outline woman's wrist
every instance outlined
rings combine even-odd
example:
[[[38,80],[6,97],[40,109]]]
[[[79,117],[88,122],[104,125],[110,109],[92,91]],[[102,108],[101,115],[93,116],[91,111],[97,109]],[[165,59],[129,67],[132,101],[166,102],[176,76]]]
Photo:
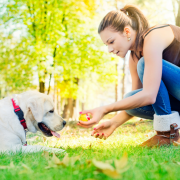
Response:
[[[122,111],[116,115],[111,119],[113,126],[117,128],[118,127],[125,123],[126,121],[130,120],[133,116],[130,115],[125,112],[127,111]]]
[[[112,120],[111,118],[112,124],[113,127],[114,125],[114,128],[118,128],[121,124],[122,126],[122,123],[120,121],[113,118]]]
[[[104,106],[104,114],[109,114],[107,113],[113,112],[112,104]]]

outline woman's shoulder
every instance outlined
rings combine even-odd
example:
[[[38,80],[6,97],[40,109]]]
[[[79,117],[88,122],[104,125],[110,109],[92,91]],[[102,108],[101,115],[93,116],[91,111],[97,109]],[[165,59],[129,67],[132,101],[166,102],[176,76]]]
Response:
[[[160,24],[162,25],[159,24],[157,25],[155,25],[147,29],[143,34],[143,39],[145,39],[145,37],[153,31],[156,31],[154,30],[159,29],[160,30],[161,28],[161,30],[167,27],[170,27],[174,25],[168,24]],[[174,28],[174,27],[173,26],[173,28]]]
[[[174,26],[169,24],[164,24],[166,25],[158,25],[154,26],[147,31],[144,35],[143,38],[144,38],[143,47],[146,45],[146,47],[149,46],[153,48],[159,46],[159,47],[161,50],[166,48],[175,40],[173,39],[177,39],[177,37],[174,32],[178,30],[175,30]],[[180,32],[179,35],[178,39],[180,39]],[[180,30],[178,31],[179,33],[180,31]]]

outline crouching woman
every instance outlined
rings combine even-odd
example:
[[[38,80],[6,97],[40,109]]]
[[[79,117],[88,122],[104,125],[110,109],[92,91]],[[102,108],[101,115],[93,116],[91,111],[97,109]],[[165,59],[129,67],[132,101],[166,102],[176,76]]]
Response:
[[[111,11],[101,21],[98,31],[103,42],[103,43],[107,45],[109,53],[113,53],[120,57],[124,58],[128,51],[131,50],[131,53],[129,61],[129,67],[132,79],[132,91],[125,95],[125,98],[117,102],[104,106],[81,112],[82,114],[87,113],[92,114],[92,119],[87,122],[80,121],[78,125],[86,128],[91,127],[102,119],[104,115],[111,112],[120,111],[121,112],[108,121],[97,125],[91,134],[97,138],[106,138],[110,136],[115,129],[134,116],[153,120],[153,124],[154,130],[158,133],[153,137],[141,145],[144,146],[149,146],[169,144],[174,141],[180,141],[178,129],[180,128],[180,118],[179,114],[180,110],[180,35],[180,28],[176,26],[168,24],[149,27],[148,21],[140,10],[136,7],[132,5],[126,5],[124,8],[118,11]]]

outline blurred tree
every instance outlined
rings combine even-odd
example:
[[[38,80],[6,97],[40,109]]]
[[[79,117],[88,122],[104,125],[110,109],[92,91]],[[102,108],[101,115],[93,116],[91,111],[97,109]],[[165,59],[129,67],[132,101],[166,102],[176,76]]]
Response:
[[[29,43],[27,39],[23,38],[20,40],[18,40],[11,35],[7,36],[5,36],[2,34],[0,34],[0,79],[1,77],[0,84],[0,92],[1,90],[0,96],[1,98],[5,96],[10,92],[15,93],[34,87],[33,82],[33,68],[34,66],[32,62],[31,64],[31,60],[30,56],[32,55],[32,50],[30,46],[28,46],[28,42]]]
[[[175,21],[175,22],[177,26],[180,26],[180,0],[172,0],[173,10]]]
[[[61,0],[28,0],[30,1],[22,0],[10,0],[2,2],[1,5],[2,12],[0,15],[2,23],[7,30],[11,24],[14,28],[10,27],[12,33],[18,29],[18,25],[24,26],[22,31],[25,31],[25,37],[26,41],[20,41],[24,44],[24,48],[21,53],[21,56],[26,56],[22,61],[27,58],[29,63],[29,68],[27,73],[35,75],[37,72],[39,79],[39,92],[46,92],[45,84],[45,80],[49,79],[49,85],[47,89],[48,94],[51,90],[50,86],[53,78],[54,81],[54,90],[55,94],[58,92],[64,100],[64,117],[72,117],[74,105],[78,95],[79,82],[85,80],[91,73],[95,73],[99,82],[103,85],[114,81],[114,75],[117,73],[112,69],[113,63],[111,63],[107,66],[104,64],[115,59],[109,56],[101,49],[102,45],[97,37],[97,33],[94,29],[93,24],[94,16],[96,8],[95,0],[69,0],[65,1]],[[12,60],[12,64],[17,65],[19,62]],[[17,79],[15,77],[11,83],[15,83]],[[11,71],[11,75],[12,77],[15,71]],[[26,69],[22,66],[23,71]]]
[[[139,0],[133,0],[136,5],[141,9],[147,18],[151,26],[153,26],[159,24],[166,24],[170,22],[172,22],[170,6],[168,5],[172,2],[171,1],[157,0],[145,0],[147,1]],[[175,0],[171,0],[173,1]]]

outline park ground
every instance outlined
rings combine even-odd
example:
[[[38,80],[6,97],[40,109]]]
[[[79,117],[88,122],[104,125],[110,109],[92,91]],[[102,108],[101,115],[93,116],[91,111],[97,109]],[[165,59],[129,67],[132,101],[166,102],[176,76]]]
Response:
[[[148,120],[133,119],[120,127],[106,140],[97,139],[91,136],[91,129],[85,129],[77,127],[75,122],[70,123],[64,130],[60,132],[62,138],[58,139],[53,137],[49,138],[44,137],[41,133],[29,134],[27,136],[29,144],[36,144],[64,149],[66,153],[54,154],[55,153],[42,152],[31,154],[24,154],[20,153],[10,155],[0,154],[0,180],[48,180],[92,180],[131,179],[135,180],[156,179],[160,179],[169,180],[180,179],[179,171],[180,167],[180,146],[176,146],[172,145],[169,147],[153,148],[149,149],[140,147],[139,144],[153,136],[155,133],[153,129],[152,121]]]

